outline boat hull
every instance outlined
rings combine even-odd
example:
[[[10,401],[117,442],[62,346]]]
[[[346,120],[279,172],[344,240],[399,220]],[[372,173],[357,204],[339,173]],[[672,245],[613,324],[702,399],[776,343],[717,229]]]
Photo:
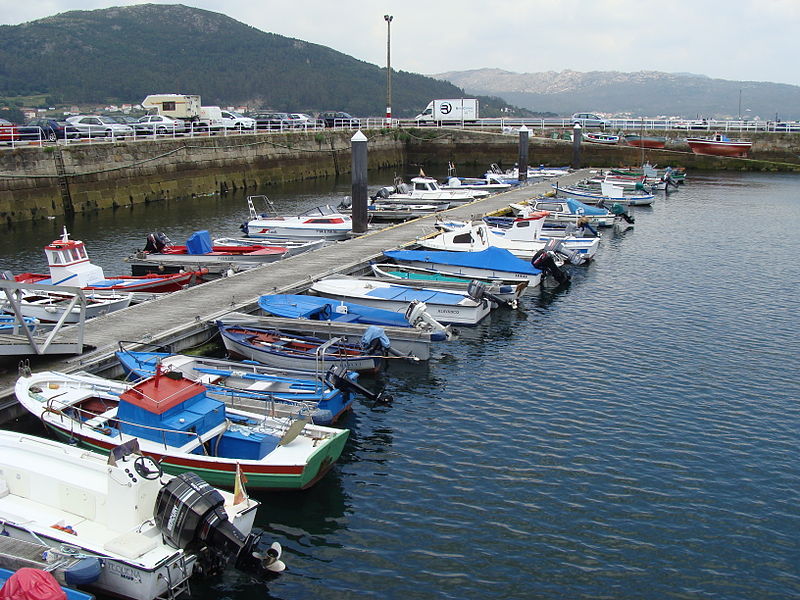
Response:
[[[667,138],[659,136],[647,137],[649,136],[627,135],[625,137],[625,143],[630,146],[652,149],[661,149],[665,148]]]
[[[688,138],[687,142],[693,153],[701,155],[705,155],[729,157],[738,157],[742,158],[747,157],[752,145],[752,142],[721,141],[709,140],[697,138]]]

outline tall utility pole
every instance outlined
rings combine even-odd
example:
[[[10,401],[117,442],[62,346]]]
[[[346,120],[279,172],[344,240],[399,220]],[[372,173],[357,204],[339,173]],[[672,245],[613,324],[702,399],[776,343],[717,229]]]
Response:
[[[391,102],[391,74],[390,51],[390,35],[391,23],[394,17],[388,14],[383,16],[387,24],[387,86],[386,109],[386,119],[387,125],[391,124],[392,115]]]

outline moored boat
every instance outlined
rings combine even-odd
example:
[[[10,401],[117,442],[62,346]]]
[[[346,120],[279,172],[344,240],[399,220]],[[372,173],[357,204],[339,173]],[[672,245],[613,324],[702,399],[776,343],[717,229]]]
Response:
[[[16,383],[15,394],[21,405],[44,422],[57,436],[106,453],[118,445],[135,439],[143,453],[158,461],[166,472],[176,474],[193,471],[212,485],[233,488],[238,472],[243,473],[252,488],[275,490],[282,489],[304,489],[313,485],[328,471],[341,454],[348,432],[308,423],[306,419],[273,418],[228,407],[222,402],[208,397],[204,384],[174,374],[166,375],[162,373],[133,385],[86,374],[71,374],[46,371],[39,373],[24,373]]]
[[[206,387],[207,396],[225,402],[228,406],[260,412],[268,411],[271,416],[296,418],[309,415],[315,424],[324,425],[332,424],[351,408],[353,400],[349,383],[357,380],[357,373],[349,371],[337,372],[330,370],[326,372],[293,370],[281,370],[250,362],[158,352],[134,351],[123,348],[115,354],[129,377],[136,379],[154,376],[159,368],[166,372],[179,372],[185,377],[203,383]]]
[[[50,322],[77,323],[81,318],[82,309],[77,294],[38,291],[19,295],[13,299],[24,317],[44,323]],[[133,294],[122,294],[84,293],[85,303],[83,310],[84,318],[88,319],[92,318],[127,308],[131,303]],[[1,309],[11,314],[14,310],[10,302],[6,302]]]
[[[15,281],[26,284],[36,283],[50,285],[61,285],[106,293],[117,292],[137,292],[158,293],[178,291],[202,280],[208,270],[200,269],[179,272],[172,274],[152,274],[140,276],[126,276],[106,277],[102,268],[90,262],[83,242],[79,240],[70,240],[65,226],[62,237],[45,246],[44,250],[49,269],[49,275],[32,273],[25,273],[14,276]]]
[[[47,562],[68,585],[79,585],[96,592],[134,600],[150,600],[175,596],[188,590],[188,582],[195,572],[218,573],[232,557],[240,565],[251,560],[261,535],[251,531],[259,504],[240,489],[238,495],[217,490],[191,472],[175,477],[164,474],[157,461],[140,453],[135,443],[120,445],[118,438],[110,445],[111,455],[106,456],[65,444],[16,432],[0,431],[0,517],[5,537],[47,546]],[[35,384],[29,392],[43,395],[64,393],[63,387],[38,389]],[[65,559],[81,555],[82,562],[60,569]]]
[[[666,136],[660,136],[637,134],[632,133],[624,135],[625,143],[630,146],[654,149],[663,149],[666,144]]]
[[[421,289],[399,284],[388,283],[371,279],[364,279],[341,277],[332,277],[315,282],[310,289],[324,297],[353,302],[404,314],[412,300],[426,304],[428,313],[437,321],[448,324],[475,325],[491,311],[491,303],[484,299],[474,299],[467,294],[438,289],[433,285]]]
[[[344,240],[348,238],[352,230],[352,221],[350,216],[341,213],[336,209],[328,205],[315,207],[295,216],[281,216],[277,214],[271,201],[265,196],[251,196],[247,198],[250,218],[239,227],[248,237],[278,240],[315,240],[322,239],[331,241]],[[260,213],[255,209],[253,201],[257,198],[262,199],[266,204],[268,212]]]
[[[703,155],[708,155],[730,157],[747,157],[752,146],[752,142],[747,140],[733,140],[722,134],[716,134],[711,138],[686,138],[686,141],[693,153]]]
[[[382,348],[373,349],[345,343],[339,340],[326,340],[310,336],[303,336],[281,331],[225,323],[220,321],[217,325],[224,345],[228,352],[235,356],[257,361],[270,366],[284,368],[313,369],[325,369],[339,364],[350,370],[362,372],[376,372],[381,368],[383,359],[381,354]]]

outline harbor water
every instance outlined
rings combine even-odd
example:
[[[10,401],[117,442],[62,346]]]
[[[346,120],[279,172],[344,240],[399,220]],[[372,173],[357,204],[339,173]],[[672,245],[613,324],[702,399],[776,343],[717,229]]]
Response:
[[[794,237],[800,223],[800,176],[776,174],[690,174],[687,183],[649,207],[635,209],[636,228],[618,236],[605,231],[595,263],[575,270],[570,286],[528,290],[520,310],[498,309],[476,328],[462,328],[459,341],[435,346],[433,360],[421,366],[393,362],[382,376],[365,384],[385,387],[395,398],[389,405],[361,400],[341,425],[352,430],[341,462],[312,489],[298,493],[252,494],[263,502],[256,524],[283,545],[287,571],[269,582],[229,569],[223,575],[193,583],[192,599],[418,598],[782,599],[800,596],[800,443],[797,315],[799,270]],[[214,236],[233,236],[246,214],[244,201],[212,197],[78,217],[70,227],[109,274],[128,271],[120,259],[144,244],[145,234],[159,229],[180,243],[195,229],[208,228]],[[46,222],[9,229],[0,245],[4,268],[16,272],[43,268],[42,246],[60,232],[62,223]],[[280,202],[303,207],[349,193],[349,181],[311,183],[270,192]]]

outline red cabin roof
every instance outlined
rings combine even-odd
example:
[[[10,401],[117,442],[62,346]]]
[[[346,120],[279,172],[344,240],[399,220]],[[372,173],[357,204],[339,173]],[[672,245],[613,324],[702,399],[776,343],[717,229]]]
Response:
[[[205,387],[200,383],[184,378],[175,378],[170,375],[158,374],[137,384],[120,395],[120,399],[155,414],[159,415],[187,400],[205,391]]]

